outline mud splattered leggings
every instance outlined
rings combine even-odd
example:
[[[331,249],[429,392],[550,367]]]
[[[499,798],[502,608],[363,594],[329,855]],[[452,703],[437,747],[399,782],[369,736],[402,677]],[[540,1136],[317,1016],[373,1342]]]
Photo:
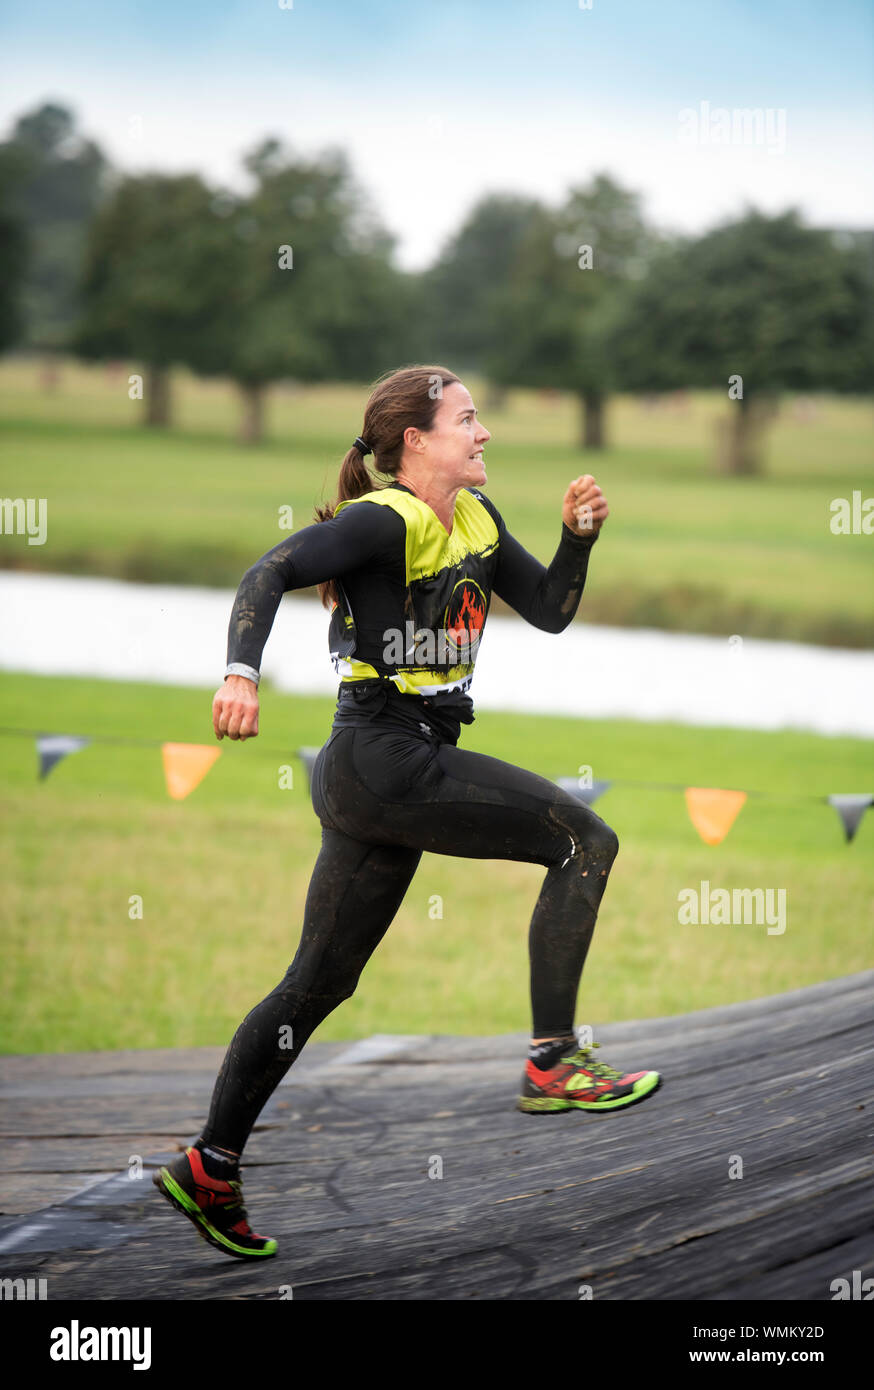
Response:
[[[322,845],[308,889],[301,940],[293,962],[276,988],[245,1017],[232,1040],[217,1078],[204,1139],[240,1153],[261,1110],[320,1022],[355,991],[361,972],[396,915],[424,852],[478,859],[508,859],[541,864],[548,870],[530,922],[529,942],[533,1037],[572,1034],[579,982],[607,877],[619,847],[616,835],[595,812],[545,778],[494,758],[390,726],[336,727],[315,761],[311,799],[322,826]]]

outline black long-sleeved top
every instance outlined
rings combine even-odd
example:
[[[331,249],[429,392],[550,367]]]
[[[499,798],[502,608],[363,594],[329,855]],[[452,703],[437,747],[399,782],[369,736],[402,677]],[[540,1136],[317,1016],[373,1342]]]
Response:
[[[360,634],[381,637],[388,628],[404,629],[406,522],[392,507],[364,502],[342,509],[334,519],[309,525],[269,550],[242,577],[229,624],[227,660],[259,670],[262,654],[284,592],[341,578]],[[494,503],[477,489],[469,489],[479,495],[495,522],[499,536],[499,552],[491,590],[532,625],[551,634],[563,631],[574,618],[584,589],[590,550],[598,536],[580,537],[562,521],[559,545],[549,567],[545,567],[510,534]],[[421,719],[421,708],[413,717],[410,705],[427,706],[427,717],[458,737],[458,722],[472,722],[472,703],[466,695],[420,697],[394,693],[389,708],[400,711],[397,700],[403,701],[404,725]],[[389,485],[412,494],[408,487],[396,482]],[[450,722],[440,721],[438,711],[444,711]]]

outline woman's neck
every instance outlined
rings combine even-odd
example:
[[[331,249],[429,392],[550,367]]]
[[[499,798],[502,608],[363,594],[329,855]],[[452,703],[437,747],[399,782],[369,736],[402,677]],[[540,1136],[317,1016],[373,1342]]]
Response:
[[[437,516],[447,533],[451,534],[454,523],[454,511],[458,488],[449,496],[436,494],[426,485],[422,483],[415,483],[405,476],[400,474],[396,476],[395,481],[406,487],[418,498],[427,504]]]

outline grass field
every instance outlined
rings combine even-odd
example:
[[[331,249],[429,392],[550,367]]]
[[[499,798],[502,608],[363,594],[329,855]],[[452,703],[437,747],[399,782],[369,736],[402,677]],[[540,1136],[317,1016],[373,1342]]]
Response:
[[[610,450],[597,456],[572,448],[578,426],[575,404],[567,397],[513,391],[500,411],[486,409],[483,383],[468,379],[492,439],[487,449],[488,490],[516,537],[545,563],[555,551],[561,502],[568,480],[591,471],[603,486],[612,509],[581,609],[587,621],[870,647],[874,630],[874,537],[833,535],[829,527],[831,498],[874,495],[870,402],[822,398],[812,402],[786,401],[769,438],[766,474],[754,479],[721,479],[708,472],[714,428],[731,404],[714,393],[651,409],[633,398],[616,398],[609,411]],[[145,431],[139,423],[142,404],[127,400],[127,370],[65,365],[57,392],[45,392],[33,363],[9,360],[0,365],[0,425],[6,442],[0,494],[47,498],[48,542],[30,547],[23,536],[0,535],[0,566],[39,568],[61,573],[102,574],[141,580],[235,586],[250,563],[288,533],[279,529],[279,507],[293,507],[295,530],[312,522],[314,505],[333,498],[339,463],[361,424],[366,387],[338,386],[274,390],[269,411],[271,438],[261,447],[243,447],[234,440],[240,405],[229,385],[178,375],[176,425],[167,433]]]
[[[242,745],[222,743],[222,757],[187,801],[171,802],[164,789],[159,741],[211,742],[210,691],[9,675],[0,676],[0,727],[157,741],[155,746],[99,743],[61,762],[45,782],[37,782],[34,740],[0,734],[4,774],[2,841],[4,988],[0,1049],[12,1053],[226,1044],[243,1015],[281,978],[297,947],[305,894],[321,837],[296,749],[325,742],[334,701],[284,697],[265,687],[260,738]],[[621,846],[583,978],[577,1022],[670,1014],[773,993],[867,968],[874,964],[874,812],[868,814],[853,845],[845,845],[836,814],[816,796],[874,787],[874,743],[851,739],[480,713],[460,744],[556,778],[590,762],[597,777],[756,789],[772,795],[749,800],[724,844],[711,849],[697,838],[680,792],[617,786],[596,807],[618,833]],[[491,1034],[528,1027],[527,927],[544,873],[537,865],[425,855],[395,922],[365,972],[358,992],[320,1027],[320,1039],[355,1038],[375,1032]],[[786,888],[788,916],[785,934],[769,936],[765,925],[679,926],[678,893],[707,879],[713,887]],[[281,765],[294,768],[293,789],[279,790]],[[143,897],[143,920],[128,917],[133,894]],[[428,915],[433,894],[443,897],[443,918]]]

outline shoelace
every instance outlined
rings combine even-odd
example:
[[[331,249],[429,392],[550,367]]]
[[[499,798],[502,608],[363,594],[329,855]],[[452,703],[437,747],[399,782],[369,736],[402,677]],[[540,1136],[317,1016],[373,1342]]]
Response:
[[[605,1063],[589,1062],[589,1058],[592,1054],[592,1049],[600,1047],[600,1043],[594,1043],[590,1046],[582,1046],[572,1054],[562,1056],[561,1061],[582,1065],[591,1074],[609,1079],[620,1079],[623,1073],[616,1070]]]
[[[232,1200],[220,1203],[222,1212],[234,1211],[238,1210],[241,1217],[248,1222],[247,1212],[243,1203],[242,1192],[242,1179],[232,1180],[226,1180],[228,1186],[235,1195]]]
[[[241,1221],[245,1223],[246,1230],[244,1234],[254,1236],[248,1216],[247,1211],[242,1198],[242,1180],[231,1181],[230,1185],[238,1194],[237,1200],[231,1202],[224,1205],[223,1211],[235,1211],[238,1215],[237,1225]]]
[[[238,1210],[241,1217],[248,1222],[246,1209],[243,1203],[242,1194],[242,1184],[241,1180],[230,1180],[229,1185],[236,1194],[235,1200],[229,1202],[222,1205],[225,1211]]]

